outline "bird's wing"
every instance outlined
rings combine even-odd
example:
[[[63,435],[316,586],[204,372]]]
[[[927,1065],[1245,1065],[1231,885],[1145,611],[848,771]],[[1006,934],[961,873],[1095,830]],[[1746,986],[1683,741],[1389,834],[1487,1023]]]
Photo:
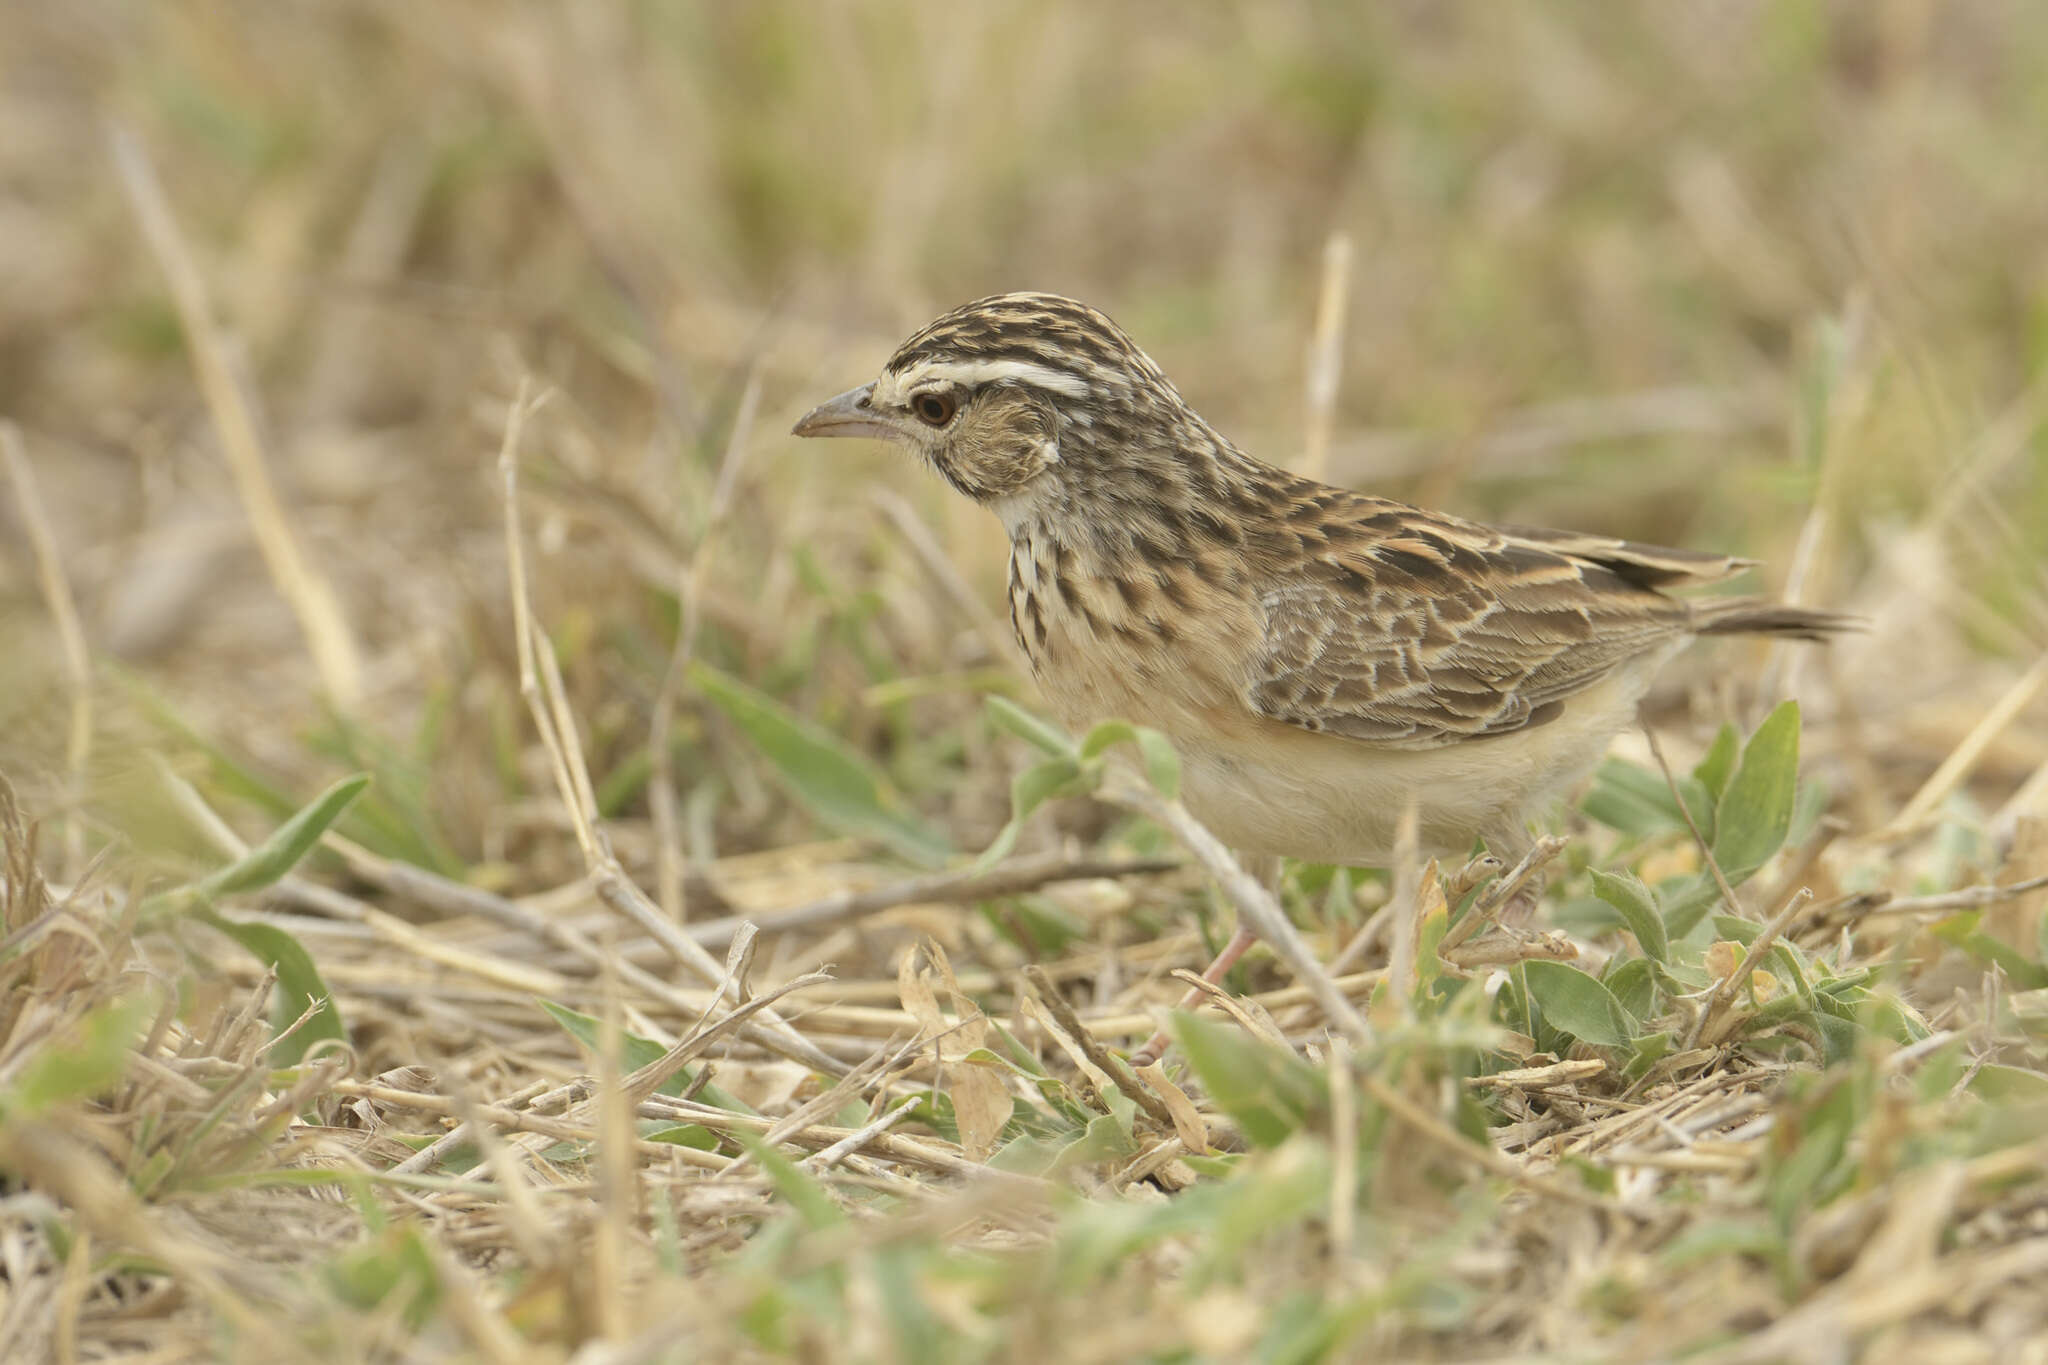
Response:
[[[1394,747],[1429,748],[1524,729],[1556,717],[1566,700],[1620,665],[1690,630],[1691,608],[1656,591],[1659,586],[1712,581],[1745,567],[1744,561],[1569,533],[1483,526],[1385,501],[1318,488],[1293,502],[1280,582],[1259,597],[1265,627],[1246,691],[1251,708],[1272,720]]]

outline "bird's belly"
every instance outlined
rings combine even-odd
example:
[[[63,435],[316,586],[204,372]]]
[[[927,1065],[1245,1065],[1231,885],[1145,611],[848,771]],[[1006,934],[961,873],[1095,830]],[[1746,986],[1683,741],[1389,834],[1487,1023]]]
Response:
[[[1256,736],[1176,735],[1183,762],[1183,793],[1190,810],[1223,841],[1240,850],[1325,862],[1382,866],[1390,860],[1401,815],[1412,799],[1418,809],[1421,852],[1426,854],[1461,855],[1480,837],[1497,849],[1522,844],[1527,820],[1596,767],[1613,735],[1631,720],[1651,669],[1628,668],[1574,698],[1557,720],[1522,731],[1425,750],[1390,749],[1272,724]]]

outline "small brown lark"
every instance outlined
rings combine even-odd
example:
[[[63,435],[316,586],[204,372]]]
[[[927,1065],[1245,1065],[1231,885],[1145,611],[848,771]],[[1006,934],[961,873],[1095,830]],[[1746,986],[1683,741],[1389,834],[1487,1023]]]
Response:
[[[1246,455],[1197,415],[1153,361],[1105,314],[1059,295],[1017,293],[982,299],[945,314],[902,343],[874,381],[824,402],[795,424],[798,436],[881,438],[910,447],[958,491],[993,510],[1008,531],[1010,620],[1044,697],[1072,729],[1116,717],[1162,730],[1181,754],[1186,805],[1223,840],[1248,854],[1384,866],[1406,806],[1416,805],[1423,852],[1465,853],[1477,838],[1510,860],[1528,847],[1527,817],[1592,770],[1665,661],[1696,635],[1756,632],[1818,639],[1847,621],[1833,613],[1743,599],[1678,600],[1662,590],[1727,578],[1748,561],[1565,531],[1489,526],[1302,478]],[[1242,928],[1212,979],[1250,943]]]

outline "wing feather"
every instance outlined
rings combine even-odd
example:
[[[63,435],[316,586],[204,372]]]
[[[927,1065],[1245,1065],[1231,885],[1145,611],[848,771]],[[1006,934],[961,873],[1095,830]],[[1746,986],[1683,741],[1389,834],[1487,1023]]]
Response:
[[[1527,728],[1556,716],[1565,701],[1631,660],[1689,631],[1690,609],[1656,590],[1661,584],[1711,581],[1743,568],[1742,561],[1589,536],[1483,526],[1360,495],[1334,499],[1323,495],[1294,504],[1291,543],[1299,549],[1258,602],[1265,625],[1246,696],[1257,713],[1303,728],[1401,748],[1431,748]]]

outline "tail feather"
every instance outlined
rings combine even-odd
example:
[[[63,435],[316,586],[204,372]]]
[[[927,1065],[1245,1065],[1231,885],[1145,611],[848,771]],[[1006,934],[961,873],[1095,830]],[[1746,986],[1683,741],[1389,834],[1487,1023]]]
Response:
[[[1767,634],[1824,642],[1833,634],[1863,628],[1862,619],[1850,614],[1754,599],[1739,598],[1694,603],[1693,629],[1701,635],[1739,634]]]

